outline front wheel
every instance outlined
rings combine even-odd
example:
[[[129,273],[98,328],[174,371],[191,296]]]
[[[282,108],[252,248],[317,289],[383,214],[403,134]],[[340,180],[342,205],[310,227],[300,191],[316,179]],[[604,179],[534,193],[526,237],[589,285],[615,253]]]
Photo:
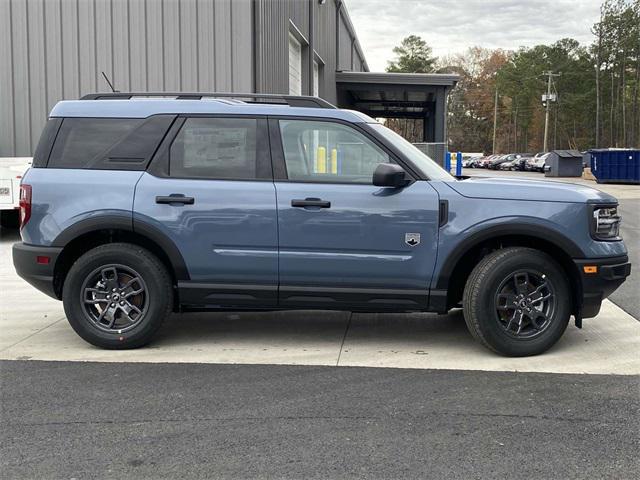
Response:
[[[153,254],[140,246],[124,243],[114,243],[99,246],[83,254],[72,266],[67,275],[63,288],[63,302],[66,315],[71,326],[84,340],[96,346],[109,349],[123,349],[140,347],[147,344],[163,322],[171,314],[173,299],[173,291],[172,282],[166,268]]]
[[[528,356],[543,353],[557,342],[567,327],[570,315],[570,296],[569,284],[564,271],[549,255],[534,249],[519,247],[511,247],[496,251],[482,259],[469,276],[464,290],[463,303],[465,320],[469,330],[477,340],[491,350],[506,356]]]

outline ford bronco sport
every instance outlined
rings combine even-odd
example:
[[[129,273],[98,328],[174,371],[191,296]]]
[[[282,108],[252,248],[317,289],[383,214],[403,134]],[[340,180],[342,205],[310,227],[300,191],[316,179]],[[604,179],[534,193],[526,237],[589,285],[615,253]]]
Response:
[[[577,325],[598,313],[602,301],[631,273],[626,248],[620,237],[616,199],[595,189],[556,182],[482,178],[455,178],[397,134],[362,113],[337,109],[319,98],[244,94],[113,94],[91,94],[78,101],[62,101],[53,108],[28,173],[22,179],[20,203],[22,241],[12,248],[17,274],[45,293],[62,301],[70,325],[86,341],[104,348],[132,348],[147,344],[170,312],[194,310],[240,310],[327,309],[366,312],[446,312],[461,305],[469,331],[481,344],[502,355],[521,356],[543,353],[561,337],[572,314]]]

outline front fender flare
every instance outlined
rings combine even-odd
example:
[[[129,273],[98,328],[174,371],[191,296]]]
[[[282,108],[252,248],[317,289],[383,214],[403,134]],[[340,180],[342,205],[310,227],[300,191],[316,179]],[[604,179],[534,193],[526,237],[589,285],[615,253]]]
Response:
[[[547,226],[536,224],[513,223],[509,222],[482,227],[478,225],[475,232],[460,242],[449,254],[439,270],[436,283],[434,289],[446,290],[455,268],[462,257],[476,246],[490,239],[508,236],[523,236],[535,238],[555,245],[572,258],[581,258],[585,256],[583,250],[572,240],[565,235]]]

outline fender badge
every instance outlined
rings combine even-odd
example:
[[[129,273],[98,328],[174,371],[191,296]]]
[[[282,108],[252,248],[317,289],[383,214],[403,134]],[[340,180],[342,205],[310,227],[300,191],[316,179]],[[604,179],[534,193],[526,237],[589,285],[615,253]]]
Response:
[[[419,233],[406,233],[405,236],[405,243],[410,246],[412,247],[416,246],[420,244],[421,238],[421,234]]]

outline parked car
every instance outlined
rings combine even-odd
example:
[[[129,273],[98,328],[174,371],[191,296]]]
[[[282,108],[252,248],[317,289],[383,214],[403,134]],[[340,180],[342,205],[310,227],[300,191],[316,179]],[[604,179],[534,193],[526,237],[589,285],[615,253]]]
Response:
[[[476,168],[476,165],[479,160],[484,157],[476,156],[478,157],[472,157],[465,159],[463,159],[462,164],[463,168]]]
[[[540,151],[533,156],[528,158],[527,159],[525,163],[525,170],[528,171],[534,171],[534,167],[535,161],[541,155]]]
[[[504,163],[499,166],[503,170],[520,171],[524,171],[526,163],[528,159],[532,158],[531,154],[523,154],[515,159]]]
[[[541,152],[532,157],[528,159],[525,167],[527,171],[532,171],[543,172],[545,167],[546,161],[550,153]]]
[[[508,162],[512,162],[521,158],[530,155],[525,153],[514,153],[510,154],[504,155],[492,160],[488,164],[488,169],[500,169],[501,164]]]
[[[473,159],[471,163],[471,168],[480,168],[480,163],[483,157],[479,157],[474,159]]]
[[[70,325],[86,342],[108,349],[134,348],[147,344],[170,313],[192,310],[249,310],[326,309],[368,312],[440,312],[462,306],[468,329],[481,344],[502,355],[521,356],[543,353],[560,338],[573,314],[577,325],[598,313],[601,302],[621,284],[630,273],[626,247],[620,237],[616,198],[598,190],[559,183],[483,178],[457,180],[402,137],[363,114],[338,109],[314,97],[259,96],[261,103],[228,102],[227,95],[207,94],[204,102],[198,93],[172,99],[131,99],[135,94],[92,94],[79,101],[62,101],[53,108],[32,162],[20,185],[21,241],[13,246],[13,262],[19,275],[40,290],[62,302]]]
[[[494,154],[489,156],[481,158],[476,164],[477,168],[488,168],[489,163],[495,159],[496,159],[502,156],[503,155],[498,154]]]
[[[514,162],[513,170],[521,171],[525,171],[526,169],[526,164],[529,159],[532,158],[532,154],[528,153],[526,154],[525,154]]]
[[[491,169],[498,169],[501,164],[512,160],[515,159],[515,156],[511,154],[507,154],[505,155],[501,155],[496,157],[487,163],[486,168]]]
[[[11,158],[0,158],[0,226],[7,228],[17,228],[19,220],[18,218],[20,182],[22,177],[31,164],[31,157],[13,157]]]
[[[515,159],[513,160],[504,162],[499,164],[497,169],[502,170],[513,170],[513,168],[514,164],[518,161]]]

